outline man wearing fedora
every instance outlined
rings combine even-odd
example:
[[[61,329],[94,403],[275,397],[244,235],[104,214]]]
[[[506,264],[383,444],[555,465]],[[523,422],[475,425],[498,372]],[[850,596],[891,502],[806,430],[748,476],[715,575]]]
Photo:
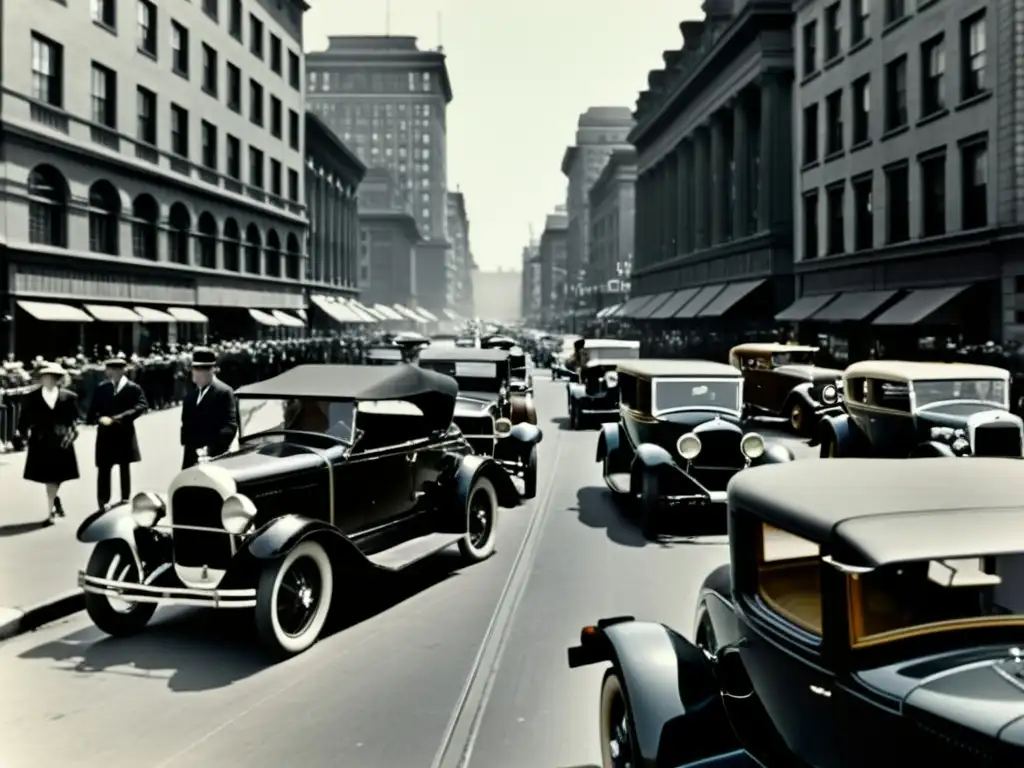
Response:
[[[183,470],[198,464],[198,450],[205,449],[210,458],[224,454],[228,451],[238,431],[239,425],[237,404],[233,389],[218,379],[215,374],[217,355],[212,349],[201,347],[193,350],[191,366],[192,378],[195,389],[187,394],[182,404],[181,443],[183,450]]]
[[[117,465],[119,472],[121,502],[129,501],[131,497],[131,464],[142,460],[134,422],[149,408],[142,388],[126,376],[127,360],[121,357],[115,357],[104,361],[106,380],[96,388],[89,409],[88,422],[97,425],[95,448],[95,462],[97,469],[97,499],[100,509],[106,508],[111,502],[111,476],[113,467]]]

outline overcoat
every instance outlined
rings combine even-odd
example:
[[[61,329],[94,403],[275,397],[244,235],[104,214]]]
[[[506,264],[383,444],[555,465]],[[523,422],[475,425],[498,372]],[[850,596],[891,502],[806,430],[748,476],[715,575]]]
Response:
[[[27,454],[23,476],[26,480],[41,483],[61,483],[80,478],[73,442],[81,415],[79,411],[77,395],[69,390],[60,388],[56,402],[52,410],[43,398],[39,387],[24,395],[18,426],[20,434],[26,437]]]
[[[95,462],[97,467],[109,467],[138,462],[141,458],[134,421],[149,408],[142,387],[124,377],[121,389],[116,392],[112,382],[106,381],[98,386],[91,401],[88,417],[89,423],[97,424],[100,418],[106,416],[113,418],[115,423],[105,426],[98,426],[95,445]]]
[[[184,466],[192,466],[195,462],[197,449],[206,448],[210,457],[216,457],[228,451],[239,429],[239,418],[237,402],[232,388],[215,377],[201,402],[198,401],[198,390],[194,388],[186,396],[182,405],[180,440],[184,450]]]

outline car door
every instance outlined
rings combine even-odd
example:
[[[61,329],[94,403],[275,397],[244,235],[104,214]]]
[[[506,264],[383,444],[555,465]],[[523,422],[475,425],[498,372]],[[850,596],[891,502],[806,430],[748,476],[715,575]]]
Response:
[[[415,505],[414,488],[414,479],[416,471],[417,452],[411,443],[392,446],[367,448],[352,457],[357,460],[349,470],[349,483],[340,488],[340,503],[345,504],[345,494],[350,494],[360,500],[366,512],[362,515],[365,528],[377,527],[408,514]]]
[[[766,392],[767,377],[770,376],[768,357],[762,354],[749,354],[741,356],[740,361],[744,377],[744,402],[759,409],[765,408],[768,402]]]

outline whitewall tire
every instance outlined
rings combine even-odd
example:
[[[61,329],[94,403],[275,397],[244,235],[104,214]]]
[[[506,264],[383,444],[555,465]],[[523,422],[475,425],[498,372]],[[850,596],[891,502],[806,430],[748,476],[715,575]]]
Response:
[[[256,626],[261,640],[273,651],[281,655],[289,656],[304,652],[318,640],[327,620],[333,597],[334,577],[332,561],[324,548],[318,541],[307,539],[299,544],[282,558],[267,564],[260,575],[255,613]]]
[[[487,478],[478,478],[469,492],[467,502],[467,510],[468,531],[458,544],[463,559],[470,563],[479,562],[491,556],[496,548],[496,535],[498,508],[497,494],[492,483]]]

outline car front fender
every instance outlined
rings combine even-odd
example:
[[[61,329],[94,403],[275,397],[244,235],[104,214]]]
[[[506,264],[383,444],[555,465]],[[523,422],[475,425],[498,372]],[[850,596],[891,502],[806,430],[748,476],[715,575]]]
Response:
[[[507,438],[515,440],[526,446],[531,446],[541,442],[543,438],[543,432],[536,424],[527,422],[521,422],[513,426]]]
[[[855,446],[857,440],[854,426],[851,421],[849,415],[844,412],[840,415],[821,419],[815,431],[815,436],[810,445],[824,445],[833,435],[842,455],[847,455],[847,451]]]
[[[280,517],[268,523],[252,535],[245,548],[248,553],[257,560],[270,560],[283,557],[302,541],[312,536],[327,536],[339,541],[358,552],[354,545],[335,527],[328,522],[293,514]]]
[[[600,462],[607,456],[614,454],[619,449],[620,441],[619,424],[616,422],[602,424],[597,444],[596,461]]]
[[[791,450],[784,444],[766,442],[764,453],[759,457],[750,462],[752,467],[762,466],[772,464],[776,464],[787,463],[795,460],[795,456]]]
[[[139,573],[143,572],[136,535],[137,531],[141,530],[131,515],[131,503],[124,503],[108,509],[101,509],[88,516],[80,525],[76,533],[77,540],[84,543],[95,543],[116,539],[124,541],[130,549]]]
[[[462,457],[455,473],[454,495],[456,507],[461,515],[465,513],[470,492],[478,477],[486,478],[491,482],[496,492],[499,506],[505,508],[517,507],[522,500],[507,471],[490,457],[473,454]]]
[[[568,382],[566,385],[567,395],[570,400],[579,398],[586,395],[586,389],[584,385],[576,382]]]

